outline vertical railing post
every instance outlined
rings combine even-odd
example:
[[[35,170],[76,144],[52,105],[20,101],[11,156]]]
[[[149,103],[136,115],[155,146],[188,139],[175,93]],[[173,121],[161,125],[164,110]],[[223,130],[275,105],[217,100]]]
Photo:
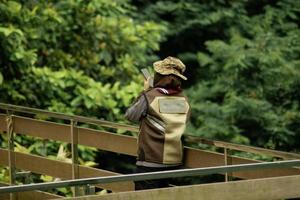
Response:
[[[46,157],[47,157],[47,145],[48,139],[43,139],[42,142],[42,151],[41,151],[43,156]]]
[[[95,186],[93,186],[89,184],[88,183],[85,187],[84,195],[94,195],[95,193]]]
[[[15,163],[14,146],[14,142],[13,123],[13,116],[10,111],[7,110],[7,115],[6,120],[7,128],[8,146],[8,155],[9,173],[9,183],[10,185],[14,185],[15,183]],[[10,200],[14,200],[16,197],[17,196],[13,193],[10,193]]]
[[[72,119],[71,118],[70,124],[71,122],[71,144],[72,162],[72,179],[78,179],[79,173],[79,168],[78,170],[79,165],[78,160],[78,130],[76,126],[77,124],[77,122]],[[80,195],[79,188],[75,186],[74,188],[73,186],[73,195],[74,197]]]
[[[232,160],[230,154],[230,150],[225,147],[224,148],[224,162],[225,166],[230,165],[232,164]],[[231,180],[232,174],[233,173],[230,173],[226,172],[225,175],[225,182],[227,182]]]

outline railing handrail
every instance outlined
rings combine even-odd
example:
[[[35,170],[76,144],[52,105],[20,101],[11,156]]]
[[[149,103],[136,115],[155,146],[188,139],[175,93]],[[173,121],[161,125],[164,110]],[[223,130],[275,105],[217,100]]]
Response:
[[[103,177],[88,178],[62,181],[47,183],[42,183],[21,185],[9,186],[0,187],[0,193],[9,193],[29,191],[36,190],[42,190],[63,187],[69,187],[82,185],[110,183],[114,182],[133,181],[150,180],[157,179],[192,176],[205,175],[209,174],[222,173],[227,173],[241,171],[261,169],[274,168],[280,168],[289,167],[300,166],[300,160],[290,160],[286,161],[281,161],[250,164],[223,166],[200,168],[186,169],[163,171],[155,172],[123,175]]]
[[[0,109],[12,111],[25,113],[32,114],[42,114],[59,119],[68,120],[74,120],[72,121],[87,123],[99,125],[106,127],[120,129],[125,129],[129,131],[137,132],[138,131],[138,127],[130,125],[118,123],[111,122],[109,121],[103,120],[87,117],[76,115],[66,114],[57,112],[42,110],[43,109],[32,108],[21,106],[20,106],[9,104],[0,103]]]
[[[72,121],[87,123],[99,125],[106,127],[118,129],[125,129],[129,131],[138,132],[138,127],[136,126],[118,123],[111,122],[109,121],[96,119],[82,116],[66,114],[57,112],[47,111],[41,109],[33,108],[26,107],[9,104],[0,103],[0,109],[13,111],[26,113],[33,114],[43,114],[48,116],[60,119],[69,120],[74,120]],[[268,155],[285,159],[300,159],[300,154],[269,149],[251,146],[232,143],[208,139],[193,135],[185,133],[184,136],[185,141],[190,142],[195,142],[199,143],[206,144],[218,147],[231,149],[235,150],[248,152],[263,155]]]
[[[194,136],[190,134],[185,134],[184,140],[187,142],[194,143],[200,143],[218,147],[232,149],[230,150],[235,150],[247,152],[256,154],[269,155],[275,157],[286,159],[300,159],[300,154],[275,150],[262,148],[261,147],[257,147],[246,145],[232,143],[221,141],[208,139],[196,136]]]

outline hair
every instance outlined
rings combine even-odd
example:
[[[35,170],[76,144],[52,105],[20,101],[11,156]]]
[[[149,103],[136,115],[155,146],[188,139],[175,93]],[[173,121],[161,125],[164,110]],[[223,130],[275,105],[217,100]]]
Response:
[[[171,88],[176,88],[181,87],[181,78],[177,76],[172,74],[168,75],[163,75],[156,72],[155,71],[154,78],[154,86],[156,87]]]

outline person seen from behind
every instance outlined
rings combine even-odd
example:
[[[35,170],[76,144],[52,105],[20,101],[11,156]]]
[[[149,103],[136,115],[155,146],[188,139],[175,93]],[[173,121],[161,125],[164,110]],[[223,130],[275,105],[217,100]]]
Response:
[[[183,74],[186,68],[184,64],[177,58],[171,57],[169,56],[163,60],[154,62],[153,66],[155,71],[153,83],[153,87],[150,87],[150,79],[146,80],[144,86],[144,90],[131,107],[128,108],[125,115],[125,118],[133,122],[139,122],[140,128],[138,138],[138,147],[136,167],[136,172],[141,173],[179,169],[182,164],[183,158],[183,147],[181,139],[186,127],[186,124],[190,114],[190,107],[187,98],[183,93],[181,86],[181,82],[188,79]],[[160,180],[139,181],[135,182],[135,188],[136,190],[168,187],[168,179],[164,179]]]

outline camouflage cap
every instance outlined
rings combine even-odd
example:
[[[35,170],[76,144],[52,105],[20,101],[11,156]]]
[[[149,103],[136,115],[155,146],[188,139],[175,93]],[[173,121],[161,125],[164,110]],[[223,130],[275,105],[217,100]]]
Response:
[[[168,75],[173,74],[183,79],[183,80],[187,80],[188,79],[184,76],[183,75],[184,70],[185,72],[186,67],[183,63],[182,61],[177,58],[169,56],[169,57],[159,61],[157,61],[153,63],[154,69],[157,73],[164,75]]]

